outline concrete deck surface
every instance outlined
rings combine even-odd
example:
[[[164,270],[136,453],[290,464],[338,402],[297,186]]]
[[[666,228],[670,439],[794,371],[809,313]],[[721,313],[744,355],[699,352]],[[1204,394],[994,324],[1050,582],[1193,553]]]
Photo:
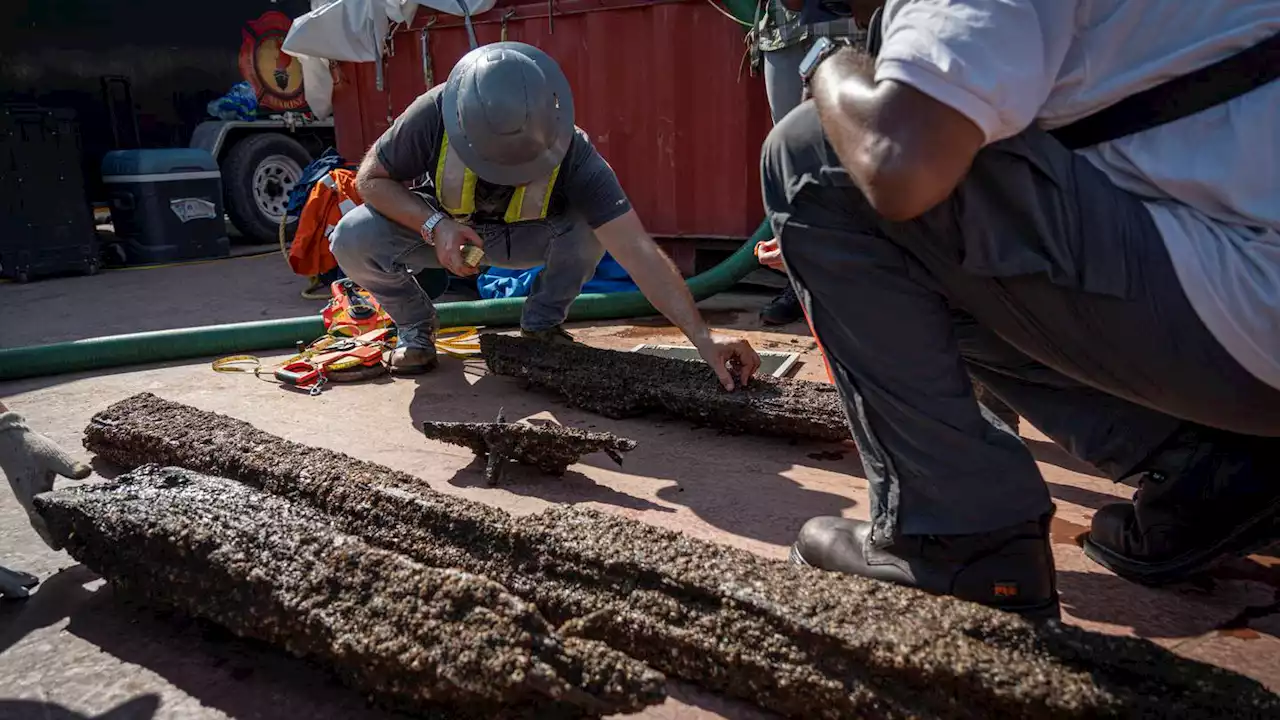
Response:
[[[80,435],[92,413],[140,390],[239,418],[294,441],[325,446],[421,476],[438,489],[523,514],[553,503],[581,503],[780,559],[803,521],[820,513],[867,517],[866,488],[853,447],[724,436],[677,421],[654,419],[615,421],[565,408],[549,397],[522,391],[511,380],[486,375],[482,363],[447,360],[430,376],[332,387],[314,398],[244,375],[216,374],[202,361],[0,384],[0,397],[39,429],[83,458]],[[0,492],[0,563],[38,574],[45,581],[30,601],[0,604],[0,718],[72,718],[151,719],[388,718],[317,667],[201,623],[117,600],[104,582],[63,554],[43,547],[12,498]],[[1069,622],[1104,632],[1144,636],[1183,655],[1231,668],[1280,690],[1280,554],[1266,553],[1229,563],[1197,583],[1157,591],[1129,584],[1089,562],[1075,542],[1098,507],[1130,495],[1071,458],[1025,423],[1021,429],[1040,463],[1059,508],[1054,537],[1063,604]],[[118,332],[290,316],[318,311],[319,303],[296,297],[302,286],[277,256],[0,286],[0,347],[55,341]],[[621,469],[603,456],[589,456],[558,481],[517,468],[503,487],[487,488],[469,451],[425,440],[416,428],[423,420],[488,421],[501,406],[509,419],[542,418],[580,427],[609,430],[640,441]],[[761,348],[802,352],[799,378],[826,379],[819,357],[803,325],[762,333],[755,315],[768,294],[725,294],[702,304],[711,323],[747,335]],[[670,701],[637,717],[668,720],[767,717],[752,708],[673,683]],[[680,342],[680,333],[660,322],[642,321],[575,328],[575,335],[595,346],[628,349],[641,342]]]

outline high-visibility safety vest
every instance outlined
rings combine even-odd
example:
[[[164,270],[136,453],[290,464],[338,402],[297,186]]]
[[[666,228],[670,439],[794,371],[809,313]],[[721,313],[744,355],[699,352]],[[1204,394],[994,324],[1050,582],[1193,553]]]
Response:
[[[446,132],[442,142],[435,177],[435,185],[438,198],[446,212],[455,218],[467,218],[475,212],[475,193],[478,177],[472,170],[468,168],[450,144]],[[503,219],[505,223],[546,219],[553,191],[561,165],[557,165],[548,176],[528,184],[515,187]]]
[[[289,257],[290,266],[296,274],[306,276],[318,275],[337,267],[337,262],[330,250],[329,236],[343,216],[363,203],[356,186],[356,172],[346,168],[335,168],[315,183],[310,192],[299,219]]]

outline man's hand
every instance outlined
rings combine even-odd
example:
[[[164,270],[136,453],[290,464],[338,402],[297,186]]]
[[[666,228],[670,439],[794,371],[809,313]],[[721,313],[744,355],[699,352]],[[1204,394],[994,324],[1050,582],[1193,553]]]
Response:
[[[726,390],[734,390],[735,384],[729,368],[731,364],[744,385],[760,366],[760,358],[745,340],[729,338],[714,338],[709,332],[679,271],[646,232],[635,211],[631,210],[618,218],[595,229],[596,236],[603,246],[622,266],[654,307],[681,329],[715,371]]]
[[[761,365],[760,357],[746,339],[718,336],[708,336],[707,339],[697,344],[697,348],[701,356],[713,369],[726,390],[731,391],[736,387],[734,375],[736,373],[738,381],[745,387]]]
[[[47,438],[31,430],[21,416],[12,412],[0,413],[0,468],[7,478],[15,496],[26,512],[32,526],[48,546],[56,550],[61,548],[49,532],[43,520],[35,510],[32,500],[35,495],[52,490],[56,475],[79,480],[86,478],[92,472],[89,467],[72,459],[67,453]]]
[[[472,245],[483,249],[483,242],[474,229],[453,219],[447,218],[440,221],[433,233],[437,258],[443,268],[459,276],[470,276],[478,274],[479,268],[467,264],[463,258],[462,249],[464,245]]]
[[[775,238],[770,240],[759,243],[756,247],[756,255],[760,263],[765,266],[775,270],[785,272],[786,270],[783,261],[779,241]]]

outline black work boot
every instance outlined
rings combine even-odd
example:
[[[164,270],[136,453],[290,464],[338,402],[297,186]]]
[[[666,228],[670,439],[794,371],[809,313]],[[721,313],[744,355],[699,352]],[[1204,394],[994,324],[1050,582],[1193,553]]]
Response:
[[[764,324],[776,326],[788,324],[798,321],[804,316],[802,307],[792,285],[788,283],[784,290],[759,312],[761,320]]]
[[[881,580],[978,603],[1036,620],[1060,619],[1060,607],[1049,534],[1050,513],[1038,520],[1025,522],[995,532],[957,536],[902,536],[888,547],[879,548],[869,545],[871,523],[836,517],[820,517],[807,521],[790,553],[793,563]]]
[[[1247,554],[1280,537],[1275,522],[1280,516],[1280,439],[1245,436],[1188,424],[1136,468],[1139,486],[1132,503],[1107,504],[1096,513],[1083,548],[1090,558],[1124,578],[1147,585],[1159,585],[1183,579],[1228,556]]]
[[[521,329],[521,335],[523,338],[536,340],[543,342],[562,345],[569,344],[578,344],[578,341],[559,324],[550,328],[538,330],[529,330]]]

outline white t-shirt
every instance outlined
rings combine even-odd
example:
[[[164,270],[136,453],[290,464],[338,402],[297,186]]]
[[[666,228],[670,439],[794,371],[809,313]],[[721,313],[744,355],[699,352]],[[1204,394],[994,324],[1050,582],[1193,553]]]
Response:
[[[905,83],[963,113],[985,132],[988,143],[1016,135],[1034,122],[1047,129],[1063,126],[1173,77],[1204,67],[1280,32],[1280,0],[888,0],[884,13],[884,38],[875,78]],[[1161,233],[1187,297],[1209,330],[1239,363],[1265,383],[1280,389],[1280,80],[1232,101],[1178,121],[1084,151],[1085,156],[1121,187],[1142,197]]]

